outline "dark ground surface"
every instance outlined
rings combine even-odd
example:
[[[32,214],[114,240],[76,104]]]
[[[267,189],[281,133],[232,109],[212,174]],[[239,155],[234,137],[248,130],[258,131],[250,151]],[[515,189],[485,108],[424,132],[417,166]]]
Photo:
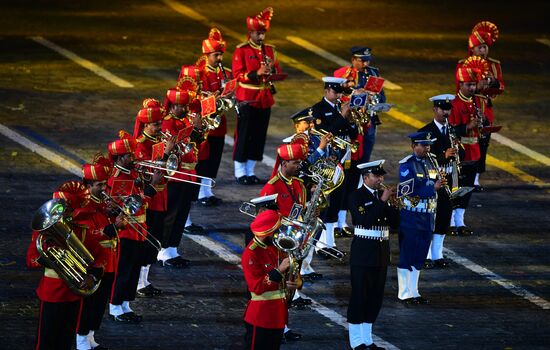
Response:
[[[130,130],[141,99],[160,96],[173,84],[179,64],[194,62],[209,28],[175,12],[161,2],[20,2],[4,7],[0,38],[0,122],[54,151],[88,160],[114,138],[120,127]],[[377,63],[389,80],[403,86],[402,91],[387,91],[388,100],[408,115],[427,122],[430,114],[427,96],[453,91],[453,63],[464,55],[468,29],[481,18],[497,22],[502,36],[492,52],[503,61],[507,91],[495,102],[497,117],[504,126],[502,134],[548,156],[549,71],[550,48],[534,40],[550,36],[543,23],[549,6],[543,1],[522,3],[529,11],[519,11],[515,2],[496,2],[489,4],[462,3],[490,16],[468,13],[451,3],[430,1],[419,4],[399,1],[389,3],[374,1],[359,6],[349,0],[332,3],[305,1],[299,5],[277,4],[269,39],[283,53],[322,72],[329,72],[337,66],[285,40],[286,35],[299,36],[345,59],[348,47],[363,42],[374,47]],[[450,269],[422,272],[421,292],[433,302],[428,306],[408,309],[397,302],[397,284],[394,265],[389,269],[384,306],[374,329],[375,334],[401,349],[545,349],[550,341],[550,313],[458,264],[454,263]],[[144,322],[137,326],[118,325],[106,319],[96,338],[115,349],[241,349],[245,286],[240,268],[216,255],[213,251],[186,237],[180,247],[194,264],[189,269],[172,270],[154,266],[151,281],[166,292],[159,299],[138,299],[134,309],[144,315]],[[447,237],[446,247],[547,301],[550,297],[549,214],[550,200],[547,192],[493,167],[482,179],[488,191],[474,196],[466,221],[477,233],[472,237]],[[49,198],[58,184],[75,177],[67,172],[5,137],[0,147],[0,282],[0,349],[31,349],[37,324],[38,304],[34,292],[41,272],[26,270],[24,257],[30,236],[29,224],[33,211]],[[227,145],[215,193],[224,199],[224,205],[214,208],[193,207],[192,219],[210,230],[206,240],[221,245],[238,256],[249,218],[237,212],[240,203],[259,194],[260,187],[239,187],[233,181],[230,149]],[[284,66],[291,78],[280,84],[265,154],[272,155],[280,139],[291,133],[287,115],[320,99],[320,83],[293,67]],[[313,310],[291,310],[291,326],[304,335],[303,341],[284,345],[283,349],[347,349],[346,329]],[[329,262],[314,258],[314,267],[326,277],[305,287],[304,292],[325,307],[345,316],[350,289],[347,262]],[[389,162],[387,183],[396,183],[397,161],[409,152],[404,136],[413,129],[387,116],[380,130],[373,158],[385,158]],[[206,17],[238,32],[244,32],[243,18],[264,7],[236,1],[231,7],[189,0],[186,4]],[[121,89],[26,37],[39,35],[96,63],[136,86],[132,89]],[[491,154],[546,182],[550,179],[548,167],[502,145],[492,143]],[[398,261],[397,237],[392,237],[392,261]],[[257,171],[264,179],[272,170],[261,164]],[[338,239],[338,248],[349,250],[349,239]],[[234,38],[226,37],[230,49],[238,43]],[[363,23],[366,12],[370,20]],[[230,51],[225,60],[229,66]]]

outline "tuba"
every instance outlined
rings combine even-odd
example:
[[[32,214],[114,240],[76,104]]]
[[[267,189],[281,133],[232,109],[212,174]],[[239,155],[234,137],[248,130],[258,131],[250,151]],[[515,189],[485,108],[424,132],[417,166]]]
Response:
[[[64,216],[67,210],[67,205],[64,199],[52,199],[42,205],[36,212],[33,217],[31,225],[32,229],[39,232],[36,242],[37,249],[41,257],[46,261],[47,265],[55,271],[66,283],[72,291],[79,295],[88,296],[94,293],[98,288],[101,281],[97,279],[87,271],[93,262],[94,258],[74,233],[70,227]]]

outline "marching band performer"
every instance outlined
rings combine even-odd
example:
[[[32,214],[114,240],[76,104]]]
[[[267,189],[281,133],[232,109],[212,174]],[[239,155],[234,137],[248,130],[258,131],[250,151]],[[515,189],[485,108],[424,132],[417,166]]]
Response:
[[[433,121],[417,131],[430,132],[435,138],[430,147],[430,153],[434,154],[441,171],[446,173],[447,183],[458,186],[458,184],[452,184],[452,162],[459,156],[455,148],[452,143],[451,138],[455,131],[449,124],[447,120],[452,108],[451,102],[456,96],[448,94],[432,96],[429,100],[433,103]],[[445,188],[440,188],[437,192],[437,207],[434,233],[424,268],[444,268],[448,266],[447,262],[443,257],[443,242],[446,234],[449,229],[452,212],[453,209],[450,197]]]
[[[121,197],[129,195],[137,195],[144,199],[145,203],[133,214],[128,214],[130,219],[129,223],[138,223],[128,225],[119,231],[120,247],[116,272],[109,309],[111,318],[115,321],[123,323],[140,323],[143,317],[134,313],[128,302],[135,300],[137,287],[141,268],[141,264],[147,232],[145,207],[148,206],[146,202],[156,194],[155,186],[159,184],[162,179],[162,173],[155,172],[149,185],[144,185],[139,179],[139,175],[134,168],[135,151],[137,142],[134,137],[123,131],[119,131],[120,139],[112,142],[108,145],[109,156],[114,165],[114,170],[107,182],[111,197],[117,202],[121,202]]]
[[[69,350],[73,348],[82,301],[82,296],[73,291],[68,284],[39,252],[37,248],[38,231],[33,231],[31,241],[27,251],[26,261],[28,268],[44,268],[44,273],[36,290],[40,305],[39,321],[36,341],[34,349],[39,350]],[[53,198],[63,198],[67,204],[67,211],[64,215],[67,219],[72,215],[72,211],[81,207],[88,195],[88,191],[85,185],[76,181],[70,181],[61,185],[53,195]],[[102,272],[100,267],[87,270],[91,275],[84,278],[91,278],[95,281],[101,278]],[[78,240],[82,240],[82,231],[76,226],[70,226]],[[85,280],[87,286],[91,285],[91,280]],[[94,248],[89,245],[88,249]]]
[[[176,136],[169,138],[164,141],[164,152],[161,159],[152,159],[153,155],[153,146],[157,145],[163,142],[161,137],[162,122],[164,118],[164,110],[158,101],[154,99],[145,99],[142,104],[143,108],[137,113],[134,129],[134,136],[137,142],[135,154],[136,160],[141,161],[153,161],[157,160],[166,161],[173,150]],[[156,194],[149,200],[146,212],[146,221],[149,233],[162,243],[163,239],[163,229],[164,221],[167,209],[167,184],[164,179],[155,186]],[[137,293],[138,296],[151,297],[159,295],[163,292],[151,284],[148,279],[151,264],[156,263],[158,252],[152,245],[146,244],[144,247],[144,252]]]
[[[280,252],[272,245],[272,235],[281,225],[281,214],[273,210],[264,210],[256,216],[250,227],[255,236],[243,252],[241,263],[247,286],[251,296],[244,313],[244,319],[246,330],[245,340],[247,349],[253,350],[258,349],[279,349],[283,337],[283,333],[288,317],[288,309],[285,297],[285,289],[296,290],[296,283],[292,281],[284,281],[285,274],[289,269],[289,258],[281,256]]]
[[[164,221],[162,249],[157,256],[164,266],[180,268],[189,266],[190,261],[181,257],[177,250],[181,240],[182,234],[186,229],[190,208],[196,189],[194,184],[170,179],[167,186],[167,210]],[[193,133],[200,133],[196,129],[201,128],[200,116],[196,115],[200,108],[196,98],[198,87],[196,80],[189,76],[183,76],[178,83],[178,87],[167,90],[165,104],[166,115],[162,123],[162,130],[173,136],[178,136],[180,132],[185,133],[186,129],[193,128]],[[195,166],[197,162],[198,150],[196,143],[191,141],[189,136],[176,142],[188,145],[190,149],[188,153],[179,154],[179,170],[190,174],[186,175],[177,173],[173,177],[189,181],[195,181]],[[195,139],[197,143],[200,138],[197,134]]]
[[[430,150],[430,146],[434,141],[429,132],[417,132],[407,136],[411,139],[411,146],[413,153],[400,161],[400,184],[409,181],[413,183],[408,187],[414,189],[404,200],[404,207],[400,212],[400,225],[399,236],[400,258],[397,269],[398,283],[398,297],[401,302],[407,305],[418,304],[428,304],[428,300],[420,296],[418,289],[419,276],[428,252],[434,229],[437,191],[447,183],[445,179],[437,179],[437,169],[433,168],[426,160],[427,154]],[[419,203],[415,203],[413,196],[417,196]]]
[[[356,125],[348,120],[343,116],[349,116],[349,104],[342,104],[341,106],[339,102],[342,97],[344,89],[342,85],[346,80],[342,78],[330,77],[324,77],[324,96],[321,101],[312,106],[312,112],[315,119],[315,129],[329,132],[336,137],[344,139],[353,139],[357,137],[358,133]],[[323,257],[328,258],[331,256],[326,253],[327,247],[335,247],[334,232],[338,221],[339,211],[344,208],[345,184],[344,184],[330,194],[330,205],[323,215],[323,221],[326,225],[326,229],[320,237],[320,241],[327,246],[318,246],[317,252]],[[351,157],[351,150],[349,148],[345,151],[336,151],[333,155],[336,161],[343,163],[344,169],[349,168]]]
[[[87,246],[93,244],[100,249],[94,250],[95,265],[102,268],[104,272],[98,289],[90,296],[84,297],[79,323],[76,342],[76,350],[99,350],[107,348],[98,344],[95,339],[95,334],[99,329],[110,298],[114,279],[117,260],[118,230],[124,228],[126,221],[122,213],[113,218],[109,216],[108,209],[102,194],[106,189],[106,183],[113,169],[110,161],[99,154],[94,160],[93,164],[83,164],[83,183],[90,195],[83,203],[77,214],[73,215],[73,223],[77,223],[85,234],[83,243]]]
[[[216,28],[212,28],[207,39],[203,40],[202,47],[202,55],[197,65],[199,69],[200,79],[202,84],[201,89],[203,93],[208,92],[213,94],[218,97],[223,90],[226,80],[230,78],[231,72],[222,65],[223,58],[226,48],[226,42],[222,39],[221,32]],[[199,151],[199,160],[197,164],[197,174],[215,179],[217,175],[223,152],[225,141],[225,135],[227,131],[227,123],[225,113],[221,113],[221,117],[220,125],[216,128],[208,132],[207,140],[201,144]],[[216,206],[221,200],[212,193],[212,187],[206,186],[201,186],[198,195],[198,203],[207,206]],[[207,179],[201,179],[201,183],[208,185],[211,181]]]
[[[381,309],[388,266],[390,261],[389,232],[390,227],[397,227],[399,216],[397,208],[388,206],[388,199],[396,194],[394,189],[381,187],[386,172],[383,168],[384,160],[379,160],[368,163],[364,163],[357,165],[362,174],[362,185],[352,193],[348,199],[354,230],[354,237],[351,244],[350,258],[351,276],[351,295],[347,313],[347,317],[349,328],[349,341],[352,349],[384,349],[374,344],[372,337],[372,327]]]
[[[482,121],[479,115],[480,111],[483,107],[483,100],[475,96],[477,85],[481,77],[481,72],[475,68],[466,68],[460,67],[456,73],[456,79],[459,89],[454,100],[451,101],[452,109],[448,119],[449,123],[454,127],[464,147],[465,153],[462,163],[460,182],[460,186],[473,186],[478,167],[480,156],[479,136]],[[464,220],[465,212],[468,207],[471,196],[470,192],[456,201],[457,208],[453,210],[451,228],[456,227],[456,232],[460,235],[472,235],[473,233],[465,224]]]
[[[493,103],[494,99],[499,95],[504,92],[505,86],[502,76],[502,70],[500,61],[488,56],[490,47],[499,39],[499,30],[495,24],[488,21],[481,21],[474,26],[471,34],[468,40],[468,55],[481,58],[487,61],[489,71],[484,78],[478,82],[478,91],[486,97],[486,106],[484,112],[487,124],[493,124],[494,120]],[[485,171],[486,156],[490,141],[491,133],[481,135],[479,144],[480,150],[480,160],[474,183],[476,191],[483,191],[483,187],[479,184],[479,175]],[[458,62],[457,68],[462,67],[467,59],[463,59]]]
[[[266,33],[270,28],[270,23],[273,13],[273,9],[269,7],[254,16],[248,17],[246,21],[248,32],[248,41],[238,45],[233,54],[232,67],[233,73],[238,82],[236,90],[236,98],[238,102],[247,102],[239,108],[238,118],[235,133],[235,143],[233,156],[235,178],[240,185],[253,185],[263,183],[255,174],[255,163],[262,160],[267,132],[271,111],[271,107],[274,103],[273,95],[275,92],[273,84],[269,81],[271,73],[281,73],[282,71],[277,60],[274,47],[264,43]]]

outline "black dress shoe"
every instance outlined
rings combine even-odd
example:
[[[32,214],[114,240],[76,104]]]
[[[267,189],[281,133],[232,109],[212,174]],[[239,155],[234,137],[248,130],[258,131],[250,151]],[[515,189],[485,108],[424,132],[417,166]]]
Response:
[[[203,227],[198,225],[192,224],[190,225],[185,227],[183,232],[189,234],[204,234],[205,232]]]
[[[166,267],[183,268],[187,267],[190,265],[190,261],[181,257],[182,256],[177,256],[177,257],[161,261],[162,265]]]
[[[457,230],[458,230],[458,235],[463,236],[469,236],[473,235],[473,231],[468,228],[469,227],[463,226],[459,226]]]
[[[375,343],[371,343],[373,344],[367,345],[365,349],[372,349],[385,350],[385,348],[377,346]]]
[[[353,348],[352,350],[363,350],[368,349],[367,345],[366,344],[362,344],[358,346]]]
[[[248,178],[248,180],[249,184],[253,185],[264,184],[266,183],[266,181],[258,178],[258,177],[254,175],[246,177]]]
[[[341,230],[343,238],[344,237],[352,237],[354,234],[351,228],[349,227],[343,227]]]
[[[130,313],[125,313],[117,316],[111,315],[110,316],[110,317],[113,321],[122,323],[131,324],[136,324],[142,321],[142,316],[136,314],[132,312],[128,312]]]
[[[205,197],[197,200],[197,203],[203,206],[208,207],[212,206],[212,200],[211,202],[210,197]]]
[[[302,335],[298,333],[291,330],[290,330],[285,333],[284,332],[284,337],[283,337],[286,342],[295,341],[297,341],[301,339],[302,337]]]
[[[413,303],[418,304],[425,305],[430,303],[430,301],[429,300],[422,297],[415,297],[417,298],[413,298]]]
[[[341,237],[343,236],[342,231],[340,228],[334,228],[334,237]]]
[[[136,294],[141,297],[152,297],[160,295],[162,292],[163,291],[159,289],[154,287],[152,284],[150,284],[145,287],[137,290]]]
[[[424,262],[423,268],[426,269],[430,269],[434,268],[434,261],[431,259],[426,259]]]
[[[215,196],[210,196],[212,197],[208,197],[209,200],[211,204],[211,206],[215,206],[219,205],[223,201],[222,199]]]
[[[442,258],[443,259],[438,259],[434,261],[433,262],[434,267],[437,268],[446,268],[450,265],[449,264],[446,260]]]
[[[236,178],[236,182],[241,185],[250,185],[249,181],[247,176],[242,176],[238,178]]]
[[[319,273],[314,272],[309,274],[308,274],[311,279],[314,280],[318,280],[323,278],[323,275]]]
[[[456,226],[450,226],[448,230],[447,234],[451,236],[456,236],[458,235],[458,231]]]
[[[485,190],[485,188],[483,186],[479,185],[474,185],[474,192],[484,192]]]
[[[95,347],[92,347],[92,350],[107,350],[110,348],[100,345],[99,345]]]
[[[311,299],[301,298],[303,297],[298,297],[298,298],[292,301],[292,305],[299,305],[308,306],[312,304],[312,300]]]
[[[406,299],[399,299],[399,302],[407,306],[410,305],[415,305],[416,303],[414,299],[415,298],[408,298]]]

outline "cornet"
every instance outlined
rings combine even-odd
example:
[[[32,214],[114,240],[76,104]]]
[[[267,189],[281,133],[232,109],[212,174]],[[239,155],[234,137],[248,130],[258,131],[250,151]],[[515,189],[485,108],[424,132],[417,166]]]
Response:
[[[351,150],[354,154],[358,149],[358,144],[349,142],[341,138],[334,136],[331,142],[333,146],[343,150],[346,150],[348,146]],[[317,135],[322,137],[323,136],[329,133],[329,132],[323,129],[318,130],[314,129],[310,129],[309,132],[312,134]]]
[[[142,198],[137,194],[126,196],[123,200],[121,205],[112,197],[105,191],[102,191],[101,194],[106,202],[107,201],[116,207],[129,220],[128,225],[131,227],[149,243],[159,252],[162,248],[161,243],[139,222],[133,217],[141,208],[143,204]],[[144,234],[143,231],[147,233],[147,235]]]
[[[185,143],[182,141],[175,143],[174,148],[171,152],[172,154],[176,154],[177,155],[182,156],[191,152],[194,148],[192,143]],[[171,134],[167,129],[166,133],[161,131],[161,138],[164,143],[166,143],[168,139],[169,139],[173,136]]]

